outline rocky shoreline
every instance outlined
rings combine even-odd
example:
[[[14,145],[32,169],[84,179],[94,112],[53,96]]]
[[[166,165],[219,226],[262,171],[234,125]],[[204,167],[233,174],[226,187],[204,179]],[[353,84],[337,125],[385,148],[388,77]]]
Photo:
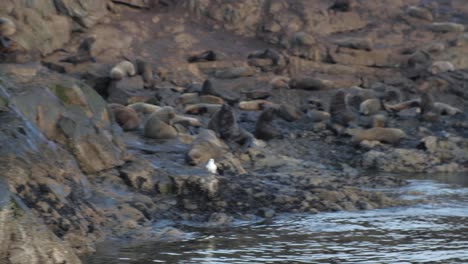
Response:
[[[80,263],[78,256],[92,253],[97,242],[112,238],[123,239],[156,240],[179,235],[178,230],[154,231],[153,224],[162,220],[202,222],[209,226],[229,225],[234,219],[252,220],[258,217],[269,218],[284,212],[318,213],[327,211],[360,210],[405,205],[407,202],[371,189],[400,187],[407,183],[390,173],[452,173],[468,171],[468,92],[468,38],[465,33],[468,11],[462,0],[432,1],[383,1],[379,4],[360,1],[321,1],[249,0],[236,2],[207,0],[173,1],[86,1],[40,1],[33,3],[10,0],[0,10],[0,120],[0,163],[2,171],[0,179],[0,263]],[[219,173],[209,173],[204,166],[210,158],[214,158]]]

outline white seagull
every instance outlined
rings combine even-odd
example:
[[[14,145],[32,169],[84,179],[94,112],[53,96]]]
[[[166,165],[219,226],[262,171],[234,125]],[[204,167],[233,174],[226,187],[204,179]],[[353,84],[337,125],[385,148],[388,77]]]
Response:
[[[208,162],[205,167],[210,173],[215,174],[217,173],[217,167],[214,161],[215,160],[211,158]]]

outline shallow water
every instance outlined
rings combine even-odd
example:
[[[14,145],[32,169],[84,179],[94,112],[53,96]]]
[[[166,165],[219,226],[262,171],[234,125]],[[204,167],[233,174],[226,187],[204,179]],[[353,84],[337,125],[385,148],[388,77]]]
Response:
[[[83,262],[91,264],[144,263],[310,263],[468,263],[468,175],[411,176],[410,185],[396,190],[381,190],[387,192],[396,192],[408,199],[426,199],[428,203],[407,207],[353,212],[322,213],[314,215],[300,214],[290,214],[278,216],[269,222],[262,222],[246,224],[240,223],[236,227],[211,229],[201,228],[193,225],[177,226],[183,230],[194,234],[192,238],[181,242],[159,242],[138,244],[106,243],[99,245],[97,253]]]

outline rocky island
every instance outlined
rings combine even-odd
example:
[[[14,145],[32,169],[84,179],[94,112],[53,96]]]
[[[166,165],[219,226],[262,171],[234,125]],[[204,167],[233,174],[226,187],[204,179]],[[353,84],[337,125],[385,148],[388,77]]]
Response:
[[[96,243],[110,239],[157,240],[183,232],[174,228],[154,231],[153,224],[163,219],[194,221],[210,226],[227,225],[234,219],[270,218],[279,213],[302,212],[313,214],[330,211],[354,211],[403,205],[410,202],[372,189],[395,187],[407,184],[394,173],[467,172],[468,165],[468,6],[464,0],[421,1],[417,0],[240,0],[236,1],[198,0],[43,0],[37,1],[3,0],[0,12],[0,263],[81,263],[80,257],[94,252]],[[204,168],[210,159],[214,160],[215,170]]]

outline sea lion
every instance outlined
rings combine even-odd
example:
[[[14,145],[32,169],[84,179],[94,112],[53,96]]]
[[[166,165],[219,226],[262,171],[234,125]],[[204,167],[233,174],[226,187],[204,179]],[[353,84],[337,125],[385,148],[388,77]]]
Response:
[[[152,113],[161,109],[162,107],[155,105],[147,103],[139,102],[128,105],[127,107],[131,108],[141,115],[147,115]]]
[[[96,59],[92,56],[91,52],[92,46],[95,42],[95,38],[93,37],[88,37],[83,40],[79,46],[77,51],[76,54],[65,58],[59,61],[70,63],[74,65],[81,63],[90,62],[96,62]]]
[[[331,115],[327,112],[318,110],[311,110],[307,111],[306,115],[311,122],[322,122],[327,121],[329,120]]]
[[[171,107],[164,107],[159,110],[152,113],[146,122],[144,129],[144,135],[149,138],[158,139],[164,139],[175,138],[178,134],[175,128],[171,124],[176,115],[175,110]]]
[[[335,0],[334,4],[329,7],[328,9],[337,12],[348,12],[355,8],[356,6],[356,2],[353,0]]]
[[[208,124],[208,128],[211,129],[217,133],[221,139],[225,140],[232,150],[238,150],[243,152],[252,145],[254,139],[253,135],[248,132],[244,129],[239,126],[237,122],[237,118],[231,106],[224,104],[219,111],[216,112]]]
[[[123,105],[117,104],[109,104],[109,107],[117,123],[121,126],[124,131],[128,131],[137,129],[138,128],[140,124],[140,120],[137,113],[134,110]]]
[[[265,100],[253,100],[249,101],[245,101],[239,102],[238,107],[239,105],[239,109],[247,111],[260,111],[264,109],[269,106],[273,106],[276,105],[272,102]]]
[[[271,106],[277,110],[276,112],[277,116],[289,122],[292,122],[298,120],[302,118],[303,114],[299,109],[293,106],[286,104],[281,104],[279,105],[275,104]]]
[[[360,104],[359,108],[359,112],[364,115],[373,115],[377,113],[382,110],[382,104],[381,100],[375,98],[373,99],[369,99],[365,100]]]
[[[221,106],[223,105],[215,104],[207,104],[202,103],[198,104],[194,104],[188,105],[184,108],[184,113],[188,114],[192,114],[194,115],[198,114],[199,115],[207,113],[209,114],[213,114],[221,109]]]
[[[462,112],[462,110],[458,108],[450,106],[450,105],[444,103],[438,102],[433,103],[434,109],[436,109],[439,114],[444,115],[452,116],[454,115],[461,114]]]
[[[225,143],[220,140],[216,135],[214,131],[203,129],[192,143],[190,149],[185,156],[185,159],[187,163],[194,166],[204,164],[210,159],[216,159],[223,156],[228,150],[228,148]]]
[[[357,119],[357,115],[352,110],[348,109],[345,99],[346,93],[342,90],[340,90],[334,94],[331,99],[330,103],[330,107],[331,121],[338,124],[346,127],[347,126],[355,124],[355,123]]]
[[[434,32],[439,33],[457,32],[461,32],[465,31],[465,26],[461,24],[449,22],[435,22],[430,25],[430,29]]]
[[[401,102],[401,100],[402,96],[400,91],[395,89],[386,89],[382,98],[385,103],[389,103],[389,102],[393,103],[397,103]]]
[[[228,102],[231,104],[235,103],[235,102],[239,101],[239,96],[234,92],[230,89],[223,88],[219,87],[215,88],[212,79],[208,79],[203,83],[200,95],[211,95],[219,97]]]
[[[418,99],[414,99],[406,101],[396,104],[384,104],[384,108],[387,112],[392,113],[396,113],[407,109],[420,107],[420,100]]]
[[[271,107],[268,107],[261,113],[257,121],[254,134],[256,138],[264,140],[270,140],[276,138],[282,138],[282,134],[280,130],[271,123],[276,115],[277,110]]]
[[[432,74],[438,74],[440,73],[454,71],[455,69],[454,65],[451,62],[447,61],[436,61],[434,62],[433,62],[429,70]]]
[[[365,140],[370,141],[378,141],[383,143],[396,144],[402,140],[408,137],[405,132],[400,129],[395,128],[373,127],[375,128],[365,129],[356,128],[352,129],[346,129],[346,133],[352,136],[352,142],[358,143]]]
[[[202,125],[202,123],[196,118],[179,115],[177,115],[171,120],[172,124],[180,124],[186,127],[190,126],[197,127],[201,127]]]
[[[271,61],[270,65],[262,65],[261,68],[264,71],[273,71],[277,74],[279,74],[284,71],[284,70],[287,66],[289,62],[289,61],[285,55],[283,55],[279,52],[277,50],[268,48],[268,49],[257,51],[250,54],[248,56],[249,61],[251,61],[257,59],[266,59]]]
[[[430,10],[427,9],[422,7],[414,6],[410,6],[406,11],[408,15],[413,17],[429,21],[433,21],[433,16]]]
[[[180,95],[176,102],[179,104],[185,105],[192,104],[196,104],[200,103],[209,104],[217,104],[221,105],[224,104],[224,100],[221,98],[217,96],[211,95],[201,95],[201,96],[197,93],[185,93],[181,95]]]
[[[248,59],[258,58],[261,59],[269,59],[272,61],[272,65],[275,66],[279,66],[284,59],[283,59],[281,54],[277,51],[273,49],[269,49],[269,48],[262,51],[257,51],[248,55]]]
[[[372,116],[372,127],[385,127],[386,119],[387,118],[383,115],[379,114]]]
[[[138,74],[141,75],[144,81],[145,85],[145,87],[152,87],[154,83],[154,77],[153,70],[151,64],[141,59],[137,59],[136,62],[136,69]]]
[[[333,87],[333,83],[331,81],[312,77],[306,76],[302,76],[304,77],[300,77],[292,78],[289,83],[289,86],[294,89],[309,90],[313,91],[318,90],[325,90],[329,89]]]
[[[3,37],[7,37],[11,36],[15,34],[17,29],[15,23],[10,19],[6,17],[0,17],[0,36]]]
[[[348,94],[345,99],[346,99],[346,104],[354,110],[356,111],[360,111],[360,109],[361,103],[365,101],[366,99],[362,96],[358,94]]]
[[[290,78],[282,76],[276,76],[270,80],[269,85],[274,89],[288,89],[290,88],[289,84],[290,80]]]
[[[136,71],[134,65],[129,61],[123,61],[119,63],[112,68],[110,73],[110,77],[115,80],[120,80],[125,77],[130,76],[132,76],[136,74]]]
[[[211,50],[209,50],[198,54],[194,54],[190,55],[188,59],[187,59],[189,63],[200,62],[211,61],[215,61],[219,59],[218,57],[219,57],[217,53]]]

